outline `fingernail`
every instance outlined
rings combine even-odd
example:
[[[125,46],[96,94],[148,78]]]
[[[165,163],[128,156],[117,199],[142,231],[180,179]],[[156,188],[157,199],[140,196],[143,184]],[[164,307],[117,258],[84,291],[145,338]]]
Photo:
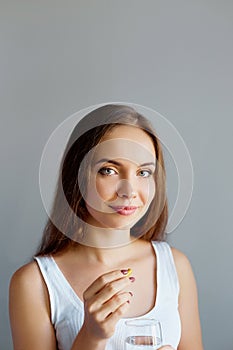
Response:
[[[135,281],[135,277],[129,277],[129,279],[132,283],[133,282]]]
[[[129,294],[133,297],[133,294],[130,290]]]
[[[130,303],[129,299],[128,301],[127,299],[127,303]]]
[[[132,273],[132,269],[128,268],[130,269],[125,269],[121,270],[121,273],[127,277],[128,276]]]

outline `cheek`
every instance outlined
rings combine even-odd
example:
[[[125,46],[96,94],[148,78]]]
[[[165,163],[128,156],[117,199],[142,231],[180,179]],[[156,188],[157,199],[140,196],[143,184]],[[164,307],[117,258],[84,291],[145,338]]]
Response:
[[[91,178],[89,183],[87,185],[87,189],[86,194],[84,199],[87,205],[93,208],[93,209],[97,209],[100,207],[101,199],[101,198],[97,190],[96,184],[96,180],[95,178]]]
[[[144,201],[148,202],[150,203],[153,199],[155,195],[155,183],[153,179],[149,179],[148,181],[144,181],[142,185],[141,186],[141,190],[143,194]]]
[[[104,178],[96,178],[96,190],[101,201],[102,200],[111,200],[116,196],[116,192],[117,180],[115,177],[111,176],[107,177],[107,176]]]
[[[103,206],[103,201],[113,200],[115,197],[116,180],[112,177],[101,178],[97,176],[96,177],[91,179],[89,184],[87,188],[87,195],[85,196],[85,200],[88,205],[95,209],[99,210],[102,204]]]
[[[155,182],[156,181],[152,180],[149,186],[149,197],[152,201],[155,196],[156,191]]]

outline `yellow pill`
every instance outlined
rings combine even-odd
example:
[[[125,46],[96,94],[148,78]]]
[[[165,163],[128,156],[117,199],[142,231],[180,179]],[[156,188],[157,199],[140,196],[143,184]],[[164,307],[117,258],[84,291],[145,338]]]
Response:
[[[133,269],[129,268],[127,273],[126,276],[127,278],[130,274],[131,276],[132,271],[132,270]]]

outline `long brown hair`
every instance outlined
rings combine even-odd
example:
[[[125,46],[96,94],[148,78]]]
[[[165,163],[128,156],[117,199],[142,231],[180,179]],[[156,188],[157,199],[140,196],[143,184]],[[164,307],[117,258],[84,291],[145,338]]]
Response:
[[[91,149],[101,142],[102,138],[115,127],[121,125],[129,125],[143,129],[151,138],[154,145],[157,163],[161,166],[156,167],[154,177],[156,188],[156,194],[143,218],[139,220],[136,226],[131,229],[131,234],[139,235],[141,231],[145,233],[140,237],[148,241],[155,240],[165,240],[166,237],[165,230],[168,218],[168,212],[166,194],[165,169],[161,144],[155,132],[147,119],[131,107],[123,105],[109,104],[98,108],[92,111],[83,118],[75,127],[70,137],[64,153],[60,167],[58,183],[51,213],[43,232],[43,237],[40,245],[35,255],[44,255],[56,253],[66,248],[70,245],[77,244],[72,238],[77,229],[77,225],[75,219],[79,218],[85,221],[85,217],[87,213],[84,200],[80,189],[80,185],[86,186],[88,173],[81,180],[84,184],[80,184],[78,173],[85,156]],[[65,195],[69,208],[64,205],[64,201],[62,195]],[[149,222],[154,222],[146,232],[145,229]],[[63,232],[70,234],[66,235]]]

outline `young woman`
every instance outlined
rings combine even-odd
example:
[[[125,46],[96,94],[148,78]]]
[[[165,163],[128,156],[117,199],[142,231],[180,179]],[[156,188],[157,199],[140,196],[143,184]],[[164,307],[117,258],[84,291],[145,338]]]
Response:
[[[165,230],[167,222],[167,209],[164,162],[160,142],[148,121],[131,107],[120,105],[105,105],[91,112],[80,121],[74,129],[68,143],[61,163],[60,172],[53,209],[45,229],[41,245],[33,261],[17,270],[11,279],[10,288],[10,317],[14,347],[14,350],[118,350],[124,348],[125,328],[125,321],[130,318],[155,318],[161,322],[164,346],[160,349],[203,350],[202,345],[197,296],[196,283],[188,260],[184,254],[165,243]]]

